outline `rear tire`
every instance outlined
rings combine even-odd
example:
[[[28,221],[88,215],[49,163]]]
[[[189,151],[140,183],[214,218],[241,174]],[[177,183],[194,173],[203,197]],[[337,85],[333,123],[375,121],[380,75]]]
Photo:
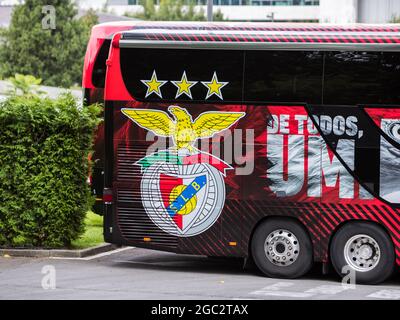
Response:
[[[337,231],[332,240],[330,248],[330,254],[333,266],[339,275],[344,276],[349,274],[349,268],[355,272],[355,282],[366,284],[377,284],[382,282],[391,276],[394,270],[395,262],[395,257],[393,244],[391,238],[384,229],[379,226],[372,223],[364,222],[352,222],[345,225]],[[347,269],[343,269],[347,265]]]
[[[274,218],[269,219],[258,226],[254,233],[251,244],[252,256],[257,266],[266,276],[276,278],[297,278],[302,276],[308,272],[312,266],[313,262],[313,249],[311,241],[305,229],[300,224],[293,220],[289,219]]]

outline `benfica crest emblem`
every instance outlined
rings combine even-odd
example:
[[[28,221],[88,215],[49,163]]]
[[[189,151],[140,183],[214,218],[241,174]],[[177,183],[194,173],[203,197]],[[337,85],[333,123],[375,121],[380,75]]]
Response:
[[[202,114],[194,121],[186,109],[171,105],[168,110],[174,117],[174,121],[165,112],[157,110],[124,108],[122,112],[140,126],[160,136],[173,138],[175,146],[169,149],[155,153],[139,160],[136,164],[141,166],[143,175],[141,183],[141,195],[143,206],[148,216],[158,227],[166,232],[176,236],[193,236],[201,233],[211,227],[218,218],[223,208],[225,200],[225,187],[224,178],[226,170],[233,169],[222,160],[211,155],[200,151],[194,145],[197,139],[208,138],[230,127],[246,114],[242,112],[207,112]]]

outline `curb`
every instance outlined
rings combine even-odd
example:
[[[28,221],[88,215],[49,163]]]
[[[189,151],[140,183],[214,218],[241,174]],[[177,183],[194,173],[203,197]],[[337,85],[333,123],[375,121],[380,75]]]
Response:
[[[20,257],[43,258],[63,257],[70,258],[82,258],[95,255],[109,251],[119,248],[119,246],[111,244],[102,244],[97,246],[89,248],[78,250],[56,249],[0,249],[0,256],[8,255],[12,257]]]

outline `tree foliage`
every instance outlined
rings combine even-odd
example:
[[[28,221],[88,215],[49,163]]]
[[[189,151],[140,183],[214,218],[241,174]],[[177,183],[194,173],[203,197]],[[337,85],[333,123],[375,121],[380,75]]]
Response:
[[[24,74],[29,74],[42,79],[44,85],[68,87],[80,83],[85,52],[90,33],[91,26],[97,22],[97,17],[92,11],[80,18],[76,18],[77,10],[71,0],[25,0],[24,4],[16,6],[13,10],[10,27],[1,33],[2,41],[0,48],[0,73],[3,78],[10,77],[17,73]],[[55,29],[43,28],[42,20],[46,18],[46,13],[43,13],[43,7],[51,4],[55,9]]]
[[[11,84],[13,89],[9,90],[9,94],[14,95],[39,95],[45,93],[38,88],[42,81],[42,79],[36,78],[35,77],[30,75],[26,75],[16,74],[15,76],[8,79],[7,79]]]
[[[79,107],[71,95],[65,95],[55,100],[33,96],[14,96],[0,104],[0,246],[66,247],[83,232],[85,215],[93,203],[87,180],[89,169],[88,157],[92,144],[94,130],[98,123],[97,115],[101,112],[99,106]]]
[[[196,10],[194,2],[190,0],[185,2],[184,0],[160,0],[159,6],[156,6],[154,0],[141,0],[141,4],[143,7],[143,12],[132,15],[136,18],[145,20],[164,21],[206,21],[205,11],[201,8]],[[214,21],[220,21],[224,20],[223,15],[220,11],[214,12]]]
[[[393,15],[389,22],[390,23],[400,23],[400,16],[396,15]]]

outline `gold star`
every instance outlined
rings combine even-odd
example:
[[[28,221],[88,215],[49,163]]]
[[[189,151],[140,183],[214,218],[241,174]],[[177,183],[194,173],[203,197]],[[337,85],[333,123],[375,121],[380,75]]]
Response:
[[[207,87],[208,90],[207,95],[205,99],[207,99],[213,95],[214,95],[218,96],[222,101],[223,99],[221,89],[229,83],[230,82],[222,82],[218,81],[217,75],[215,71],[212,78],[213,79],[209,82],[202,82],[203,85]]]
[[[145,97],[146,98],[153,93],[157,95],[161,98],[163,98],[162,95],[160,88],[166,83],[169,81],[158,80],[157,77],[155,69],[150,80],[140,80],[141,82],[147,86],[147,91]]]
[[[190,98],[191,100],[192,98],[193,100],[192,95],[190,90],[192,86],[193,86],[198,82],[196,81],[189,81],[187,80],[186,71],[184,71],[182,77],[180,81],[171,81],[178,89],[177,93],[175,98],[177,98],[181,95],[184,94]]]

